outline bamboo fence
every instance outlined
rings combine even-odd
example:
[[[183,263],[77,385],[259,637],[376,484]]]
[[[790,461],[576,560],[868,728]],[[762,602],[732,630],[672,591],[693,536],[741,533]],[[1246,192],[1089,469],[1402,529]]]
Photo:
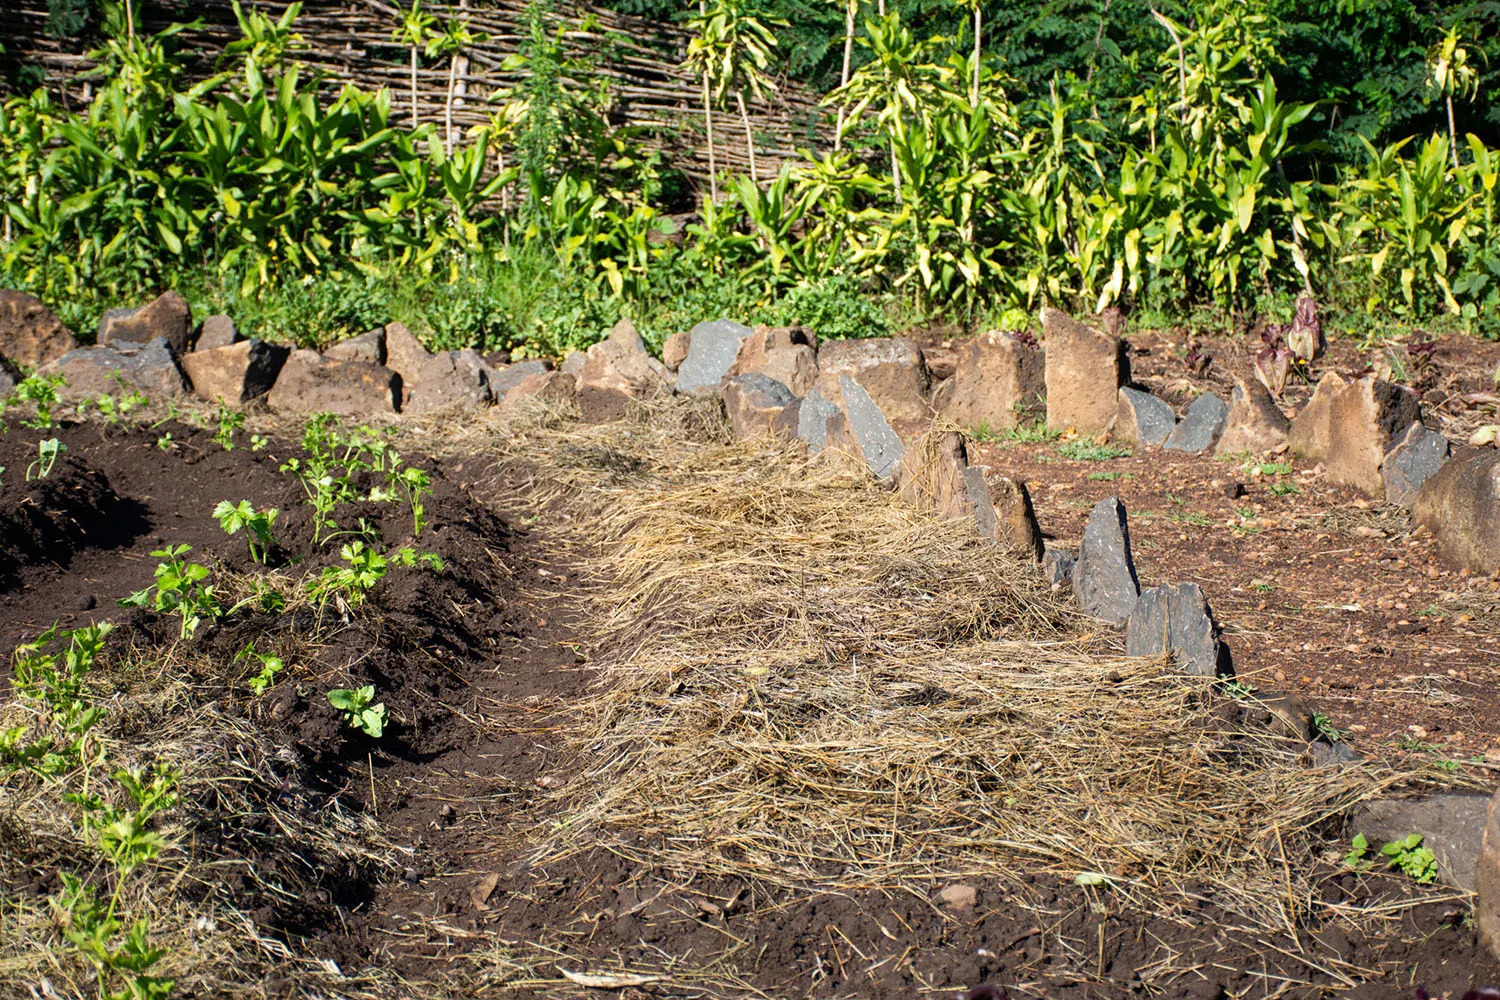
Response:
[[[709,161],[700,80],[682,66],[690,34],[679,26],[618,13],[581,0],[558,0],[549,18],[550,31],[559,32],[565,58],[563,85],[580,88],[607,87],[609,117],[613,124],[634,126],[648,144],[667,152],[674,167],[699,180],[707,178]],[[489,122],[497,107],[491,99],[516,89],[525,72],[505,67],[506,59],[519,51],[527,37],[525,0],[465,0],[449,3],[426,0],[422,7],[440,22],[461,18],[481,40],[455,55],[420,59],[417,77],[417,115],[421,121],[442,124],[451,71],[455,76],[454,129],[460,139],[469,127]],[[401,22],[402,8],[397,0],[306,0],[295,27],[305,43],[295,58],[321,74],[330,92],[349,82],[366,89],[390,88],[397,118],[411,121],[409,50],[391,36]],[[67,105],[76,108],[89,98],[91,82],[81,76],[92,67],[89,39],[55,39],[45,32],[48,16],[46,0],[0,0],[0,70],[35,65],[45,74],[45,85]],[[800,150],[821,150],[832,146],[831,118],[812,93],[783,78],[769,100],[750,102],[748,108],[760,177],[772,176],[783,160],[797,158]],[[158,31],[174,21],[200,21],[180,36],[189,53],[192,75],[208,75],[227,44],[240,36],[230,3],[219,0],[186,3],[181,0],[147,0],[141,13],[139,31]],[[713,109],[716,163],[719,169],[744,173],[750,165],[743,123],[733,107]],[[245,4],[276,18],[289,5],[283,0],[246,0]]]

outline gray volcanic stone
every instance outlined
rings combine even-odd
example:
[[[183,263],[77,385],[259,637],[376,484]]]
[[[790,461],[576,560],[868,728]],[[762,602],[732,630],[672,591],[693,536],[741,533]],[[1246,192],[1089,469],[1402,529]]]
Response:
[[[62,373],[66,379],[65,393],[72,397],[117,393],[124,389],[138,389],[149,396],[174,397],[185,395],[187,388],[174,351],[165,339],[158,337],[145,344],[125,342],[107,346],[84,347],[72,351],[38,369],[43,374]]]
[[[216,314],[204,319],[193,347],[194,351],[204,351],[232,345],[243,340],[231,317],[223,314]]]
[[[1412,520],[1434,534],[1440,558],[1454,568],[1488,575],[1500,569],[1500,450],[1488,449],[1467,451],[1455,456],[1423,484],[1412,507]]]
[[[1195,453],[1204,453],[1212,446],[1224,428],[1228,410],[1227,404],[1213,393],[1205,393],[1194,400],[1187,409],[1182,419],[1163,444],[1163,449]]]
[[[498,400],[502,398],[512,389],[530,377],[550,370],[546,362],[538,359],[519,361],[506,366],[489,367],[489,384],[494,396]]]
[[[1083,612],[1118,625],[1126,622],[1137,603],[1140,591],[1130,545],[1126,508],[1117,498],[1110,497],[1097,504],[1092,510],[1084,530],[1073,575],[1073,588]]]
[[[1055,587],[1066,584],[1071,586],[1077,560],[1076,553],[1069,549],[1061,547],[1046,547],[1041,564],[1043,575],[1047,582]]]
[[[826,443],[828,419],[839,412],[838,406],[821,395],[817,388],[812,388],[802,400],[798,415],[797,436],[808,443],[808,454],[815,454],[822,450]]]
[[[176,291],[168,291],[146,305],[135,309],[115,309],[107,311],[101,319],[96,340],[99,345],[127,343],[144,344],[158,338],[164,338],[174,352],[180,354],[186,350],[192,326],[190,306]]]
[[[1160,446],[1172,433],[1176,425],[1176,417],[1170,405],[1151,394],[1123,386],[1119,391],[1118,406],[1112,438],[1122,443]]]
[[[681,393],[717,391],[721,381],[735,361],[741,342],[753,332],[751,327],[723,319],[700,323],[691,329],[688,352],[677,371],[676,390]]]
[[[1125,642],[1127,656],[1147,656],[1169,652],[1178,668],[1188,674],[1210,677],[1231,674],[1227,653],[1220,639],[1220,630],[1199,585],[1191,583],[1178,583],[1149,588],[1140,593],[1139,599],[1126,624]]]
[[[847,375],[839,377],[843,400],[842,410],[829,422],[827,446],[833,446],[837,440],[847,447],[852,444],[863,457],[870,471],[881,480],[889,479],[897,469],[904,453],[904,445],[886,418],[882,410],[860,384]]]
[[[1469,794],[1438,794],[1416,799],[1372,799],[1361,804],[1350,818],[1351,833],[1364,833],[1373,852],[1384,844],[1417,833],[1423,836],[1422,846],[1432,850],[1438,863],[1438,878],[1442,883],[1471,891],[1475,889],[1476,865],[1480,858],[1490,796]]]
[[[724,386],[723,397],[727,413],[737,441],[768,434],[790,434],[795,431],[798,413],[797,398],[786,386],[764,374],[756,372],[735,376]]]
[[[1382,462],[1381,469],[1387,502],[1408,507],[1412,504],[1423,484],[1440,470],[1450,457],[1451,447],[1447,438],[1418,423],[1413,423],[1395,440]]]

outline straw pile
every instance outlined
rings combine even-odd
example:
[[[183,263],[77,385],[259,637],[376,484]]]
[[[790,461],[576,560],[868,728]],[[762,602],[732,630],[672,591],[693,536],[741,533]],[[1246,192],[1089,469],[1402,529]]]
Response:
[[[1170,913],[1186,894],[1209,891],[1256,926],[1284,927],[1312,897],[1313,870],[1330,856],[1334,817],[1407,778],[1378,766],[1308,770],[1298,745],[1242,723],[1237,705],[1163,663],[1119,656],[1117,639],[1054,598],[1030,567],[979,541],[969,525],[921,516],[866,479],[769,444],[732,446],[718,434],[699,444],[652,429],[685,417],[658,412],[628,429],[512,430],[508,452],[544,469],[574,498],[592,496],[592,534],[604,543],[574,556],[594,559],[605,588],[592,613],[602,680],[574,740],[585,770],[568,791],[571,813],[540,846],[537,861],[553,861],[600,847],[679,876],[719,875],[804,893],[876,888],[926,893],[937,879],[1045,873],[1111,887],[1142,905]]]

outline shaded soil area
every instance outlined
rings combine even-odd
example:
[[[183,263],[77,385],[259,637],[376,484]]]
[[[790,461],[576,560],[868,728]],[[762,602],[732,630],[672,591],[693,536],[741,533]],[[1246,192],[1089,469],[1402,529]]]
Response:
[[[1406,898],[1409,882],[1328,867],[1321,899],[1288,901],[1288,932],[1270,941],[1226,922],[1209,885],[1185,887],[1202,904],[1167,916],[1127,902],[1128,896],[1022,871],[1013,883],[931,884],[931,895],[875,889],[810,897],[701,876],[686,881],[596,848],[546,868],[530,863],[536,835],[564,817],[564,795],[580,767],[561,739],[592,681],[580,624],[593,597],[585,568],[562,561],[540,527],[576,530],[562,507],[527,529],[517,493],[530,487],[479,458],[416,461],[433,476],[427,527],[414,539],[409,511],[395,504],[353,505],[341,523],[364,519],[387,550],[406,543],[442,557],[445,569],[393,568],[358,607],[318,606],[304,597],[306,581],[339,564],[338,545],[316,545],[301,485],[277,468],[298,450],[287,441],[225,451],[205,429],[177,423],[133,431],[82,424],[48,432],[13,430],[1,437],[0,644],[7,652],[53,623],[115,622],[109,648],[121,653],[179,648],[187,679],[279,749],[262,760],[256,791],[267,805],[336,811],[377,824],[398,862],[360,866],[310,843],[264,847],[277,834],[264,815],[217,812],[209,790],[191,799],[196,852],[247,856],[260,875],[201,873],[200,891],[249,915],[258,933],[351,974],[375,968],[404,982],[389,996],[790,996],[889,998],[949,996],[985,981],[1005,986],[1016,998],[1162,995],[1142,982],[1172,982],[1171,996],[1409,996],[1416,982],[1445,995],[1500,978],[1500,969],[1478,950],[1463,895],[1427,889],[1428,904],[1398,909],[1377,936],[1352,938],[1337,926],[1340,910]],[[1185,522],[1173,512],[1228,517],[1212,482],[1236,474],[1210,461],[1139,456],[1107,464],[1137,523],[1137,551],[1145,576],[1199,579],[1231,627],[1242,669],[1276,672],[1330,703],[1360,698],[1363,720],[1390,704],[1394,727],[1414,690],[1457,692],[1461,707],[1423,695],[1421,721],[1465,752],[1494,730],[1492,661],[1459,621],[1406,613],[1456,581],[1427,575],[1424,550],[1394,530],[1377,543],[1351,531],[1388,521],[1306,475],[1292,477],[1304,492],[1275,498],[1256,490],[1236,504],[1264,506],[1253,532]],[[287,603],[238,613],[182,641],[176,618],[114,604],[153,580],[154,549],[186,543],[226,584],[257,570],[242,536],[227,537],[209,512],[225,498],[281,509],[269,568]],[[1047,445],[987,450],[985,459],[1033,479],[1041,522],[1062,540],[1074,537],[1095,491],[1094,466],[1049,459]],[[328,689],[373,684],[392,719],[378,741],[350,728],[323,696]],[[0,842],[0,898],[56,892],[45,858],[14,855]],[[261,697],[245,691],[252,667],[235,656],[248,645],[282,656],[287,672]],[[1328,603],[1375,602],[1416,585],[1384,618],[1364,617],[1365,638]],[[39,440],[55,436],[68,447],[46,478],[24,479]],[[342,994],[279,976],[259,986],[268,997]],[[605,976],[609,994],[568,981],[567,972]],[[1401,621],[1426,623],[1428,633],[1399,632]],[[1369,661],[1343,650],[1363,640]],[[277,880],[292,856],[302,868]]]
[[[1199,583],[1226,629],[1238,672],[1253,684],[1302,696],[1364,752],[1500,765],[1500,583],[1452,571],[1439,562],[1431,537],[1413,530],[1407,511],[1328,483],[1320,468],[1282,455],[1263,462],[1137,448],[1128,456],[1077,461],[1059,452],[1059,441],[1019,442],[1001,436],[975,446],[975,462],[1026,480],[1048,541],[1075,549],[1092,505],[1114,495],[1126,504],[1142,586],[1185,580]],[[1198,394],[1211,390],[1228,400],[1235,376],[1251,378],[1256,339],[1145,332],[1130,335],[1133,380],[1181,410]],[[1461,443],[1476,426],[1500,420],[1500,388],[1493,379],[1500,362],[1500,344],[1448,335],[1411,375],[1429,425]],[[1391,347],[1361,349],[1355,341],[1339,338],[1313,367],[1312,382],[1329,370],[1356,376],[1383,365]],[[1282,406],[1293,414],[1311,396],[1312,384],[1293,379]],[[945,347],[938,341],[929,345],[940,359]]]

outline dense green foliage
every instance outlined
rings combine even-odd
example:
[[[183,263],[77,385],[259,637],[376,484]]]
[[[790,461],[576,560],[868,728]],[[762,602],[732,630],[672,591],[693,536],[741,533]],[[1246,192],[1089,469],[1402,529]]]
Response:
[[[492,120],[451,145],[437,122],[397,126],[389,92],[321,91],[296,62],[295,6],[278,22],[236,9],[243,33],[211,80],[185,83],[177,29],[143,38],[115,24],[101,50],[98,91],[86,110],[67,112],[39,92],[0,107],[0,185],[5,227],[0,279],[39,292],[80,329],[105,306],[172,282],[199,308],[224,308],[258,334],[316,343],[400,317],[440,348],[474,344],[553,354],[592,340],[624,313],[654,339],[720,312],[765,322],[807,322],[829,337],[887,332],[893,323],[936,319],[1015,326],[1045,301],[1088,311],[1117,303],[1160,318],[1212,310],[1276,309],[1309,290],[1351,323],[1448,321],[1489,332],[1500,319],[1500,243],[1495,204],[1500,157],[1486,96],[1495,86],[1485,52],[1500,4],[1474,4],[1441,21],[1398,1],[1206,0],[1185,11],[1091,0],[965,5],[927,0],[860,12],[851,77],[840,86],[844,10],[717,0],[692,20],[703,36],[690,53],[712,111],[774,90],[771,60],[831,88],[824,103],[842,148],[781,165],[776,176],[723,176],[686,221],[667,212],[688,188],[684,177],[634,129],[611,123],[608,88],[566,58],[550,3],[532,0],[526,42],[510,61],[526,82],[494,99]],[[463,37],[463,24],[439,25],[416,3],[393,30],[409,43]],[[734,115],[717,116],[719,146],[748,143]]]

